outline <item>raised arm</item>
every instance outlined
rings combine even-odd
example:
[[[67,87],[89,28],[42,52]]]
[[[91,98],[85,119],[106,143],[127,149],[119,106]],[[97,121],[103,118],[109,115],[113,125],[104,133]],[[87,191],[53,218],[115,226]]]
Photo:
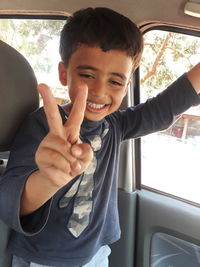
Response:
[[[21,215],[26,215],[34,211],[40,207],[53,196],[56,192],[70,181],[76,176],[82,173],[87,167],[92,159],[93,153],[91,147],[87,144],[81,143],[79,139],[79,135],[81,124],[84,118],[87,94],[87,87],[84,85],[74,103],[67,122],[63,125],[61,117],[55,100],[50,90],[46,85],[42,84],[38,89],[44,101],[44,108],[50,131],[40,144],[36,152],[35,159],[38,166],[38,170],[31,174],[27,180],[24,189],[21,200],[21,209],[20,211]]]
[[[198,95],[200,92],[200,63],[199,63],[191,69],[187,74],[187,76],[189,80],[193,86]]]

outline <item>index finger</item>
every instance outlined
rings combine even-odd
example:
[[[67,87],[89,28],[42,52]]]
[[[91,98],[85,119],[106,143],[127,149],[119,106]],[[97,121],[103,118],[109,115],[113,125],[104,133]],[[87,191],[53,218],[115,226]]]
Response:
[[[52,133],[64,139],[62,118],[61,118],[57,103],[49,87],[45,84],[39,84],[38,86],[38,90],[43,100],[44,105],[44,109],[48,123],[51,134]]]
[[[80,130],[81,125],[83,121],[85,112],[87,99],[88,93],[88,88],[86,84],[81,84],[78,89],[78,93],[73,103],[72,108],[69,115],[67,122],[66,121],[65,126],[68,138],[68,141],[72,143],[73,144],[77,142],[79,138]]]

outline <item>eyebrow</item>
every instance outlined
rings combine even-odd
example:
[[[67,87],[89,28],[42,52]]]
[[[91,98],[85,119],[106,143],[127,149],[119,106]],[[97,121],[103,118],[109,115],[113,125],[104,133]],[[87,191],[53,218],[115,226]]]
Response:
[[[78,70],[87,70],[98,71],[98,69],[92,66],[88,65],[80,65],[75,68]],[[127,79],[126,75],[125,75],[122,73],[115,72],[111,72],[110,74],[118,77],[122,79],[122,80],[126,80]]]

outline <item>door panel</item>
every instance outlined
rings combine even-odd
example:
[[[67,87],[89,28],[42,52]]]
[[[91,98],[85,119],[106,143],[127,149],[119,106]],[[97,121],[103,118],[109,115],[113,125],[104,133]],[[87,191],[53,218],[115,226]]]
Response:
[[[200,246],[200,211],[199,207],[194,206],[184,202],[156,193],[148,191],[143,189],[144,190],[138,190],[138,202],[137,233],[137,238],[136,242],[137,252],[137,267],[164,267],[169,265],[162,264],[162,261],[156,265],[150,265],[151,246],[152,238],[155,233],[163,233],[168,235],[171,237],[178,238],[191,243],[191,246],[195,245]],[[183,261],[170,266],[179,267],[184,267],[183,263],[184,261],[184,254],[182,257]],[[167,241],[163,249],[163,253],[166,249],[166,256],[168,252]],[[196,265],[190,265],[190,267],[196,267]],[[196,256],[199,257],[199,254]]]
[[[152,239],[151,254],[151,266],[154,267],[162,265],[163,266],[177,266],[186,267],[190,266],[195,267],[199,267],[200,265],[200,247],[192,243],[186,241],[167,234],[161,233],[157,233],[155,234],[154,234]]]
[[[111,248],[112,252],[109,258],[109,263],[110,261],[109,267],[133,267],[134,265],[134,256],[135,239],[136,209],[137,193],[135,192],[129,192],[119,189],[118,194],[118,202],[120,219],[121,233],[121,239],[117,242],[111,245]]]

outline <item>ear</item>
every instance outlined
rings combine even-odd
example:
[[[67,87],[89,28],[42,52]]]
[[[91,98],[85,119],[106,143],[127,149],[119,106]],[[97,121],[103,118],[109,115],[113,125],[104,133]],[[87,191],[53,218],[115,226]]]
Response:
[[[62,61],[60,62],[59,63],[58,67],[59,75],[59,79],[62,85],[65,86],[67,85],[67,70],[65,66],[63,61]]]

